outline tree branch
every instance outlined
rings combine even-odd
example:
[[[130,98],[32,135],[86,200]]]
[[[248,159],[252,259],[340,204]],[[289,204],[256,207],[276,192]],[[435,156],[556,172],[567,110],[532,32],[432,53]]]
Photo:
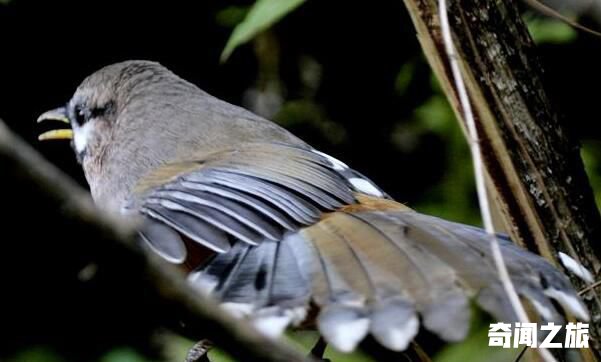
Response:
[[[46,161],[34,150],[16,136],[0,120],[0,168],[2,172],[2,182],[7,185],[19,185],[19,191],[8,188],[7,192],[28,192],[28,197],[21,203],[32,203],[36,206],[28,209],[29,216],[35,220],[55,217],[65,219],[70,226],[68,230],[44,230],[42,243],[65,243],[66,249],[74,249],[75,253],[91,253],[101,260],[102,268],[122,268],[118,260],[124,260],[128,270],[119,270],[117,274],[128,273],[133,279],[128,281],[133,289],[138,284],[146,287],[141,300],[149,305],[162,306],[162,310],[156,309],[155,313],[177,316],[186,323],[186,330],[194,335],[203,336],[212,340],[220,347],[238,359],[248,361],[306,361],[304,356],[285,344],[265,337],[245,322],[235,319],[220,309],[215,302],[197,293],[188,286],[181,272],[138,246],[134,239],[135,232],[133,226],[100,211],[95,208],[87,193],[74,182]],[[16,204],[3,229],[3,235],[18,235],[16,231],[23,232],[20,225],[24,220],[16,220],[20,205]],[[39,215],[40,210],[46,210],[45,205],[56,211],[56,215]],[[3,288],[3,296],[14,294]],[[52,261],[57,264],[66,263],[65,259]],[[9,245],[9,254],[22,254],[22,250],[12,253]]]

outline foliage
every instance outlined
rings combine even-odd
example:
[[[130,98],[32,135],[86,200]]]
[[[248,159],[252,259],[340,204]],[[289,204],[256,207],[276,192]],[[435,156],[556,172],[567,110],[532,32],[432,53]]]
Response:
[[[445,169],[442,177],[438,183],[434,185],[421,201],[415,207],[425,213],[434,214],[447,219],[460,221],[471,224],[479,224],[479,214],[474,205],[476,199],[472,165],[468,148],[462,131],[459,127],[452,110],[443,94],[437,92],[427,101],[416,109],[412,121],[417,132],[431,132],[444,140],[446,163],[450,166]]]
[[[597,140],[585,140],[583,143],[583,147],[581,151],[581,155],[590,180],[594,190],[597,205],[601,205],[601,143]]]
[[[549,43],[558,44],[567,43],[575,40],[577,33],[571,26],[559,20],[542,18],[532,18],[527,23],[529,31],[535,42],[540,43]]]
[[[9,357],[5,362],[64,362],[64,359],[58,354],[51,349],[45,347],[39,346],[34,346],[26,350],[21,351],[13,356]]]
[[[278,21],[288,13],[292,11],[302,4],[306,0],[258,0],[252,7],[243,21],[236,26],[221,55],[221,60],[224,61],[229,57],[236,47],[247,42],[257,35],[271,26]]]

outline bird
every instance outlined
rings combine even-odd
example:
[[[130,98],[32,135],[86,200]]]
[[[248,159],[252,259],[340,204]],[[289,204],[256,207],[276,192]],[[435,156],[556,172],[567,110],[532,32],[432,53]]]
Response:
[[[65,106],[42,114],[37,122],[52,120],[64,122],[71,127],[47,131],[39,136],[39,140],[68,139],[88,181],[94,203],[109,212],[141,220],[138,233],[141,246],[185,270],[191,287],[217,300],[226,312],[251,322],[262,333],[275,338],[291,327],[316,328],[326,342],[341,352],[351,352],[369,335],[382,346],[393,351],[404,351],[422,327],[447,342],[461,341],[468,335],[472,302],[499,321],[518,321],[495,267],[489,234],[479,228],[420,213],[393,199],[368,178],[339,159],[319,151],[274,122],[212,96],[154,61],[132,60],[106,66],[84,79]],[[514,244],[505,234],[496,236],[512,282],[522,300],[530,305],[539,320],[564,323],[567,314],[588,322],[589,312],[565,275],[543,258]]]

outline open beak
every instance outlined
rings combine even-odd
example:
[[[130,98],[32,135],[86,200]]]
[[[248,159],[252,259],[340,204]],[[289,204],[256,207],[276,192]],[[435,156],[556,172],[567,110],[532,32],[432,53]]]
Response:
[[[73,138],[73,131],[70,129],[55,129],[43,133],[38,136],[38,140],[42,141],[49,140],[62,140],[67,139],[69,140]],[[38,117],[37,122],[38,123],[49,120],[59,121],[65,123],[70,124],[70,121],[66,114],[66,109],[62,107],[44,113]]]

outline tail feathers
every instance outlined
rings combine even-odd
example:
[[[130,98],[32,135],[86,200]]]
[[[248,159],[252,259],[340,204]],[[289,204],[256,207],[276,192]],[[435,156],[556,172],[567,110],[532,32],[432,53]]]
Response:
[[[506,294],[500,282],[498,282],[480,290],[475,299],[477,304],[485,311],[491,315],[497,320],[507,322],[513,322],[518,320],[518,319],[510,303],[505,296]]]
[[[350,352],[355,349],[358,343],[362,341],[369,331],[370,323],[370,317],[366,310],[360,306],[354,306],[338,304],[328,304],[321,311],[318,320],[318,329],[325,339],[339,350],[343,352]]]
[[[419,330],[419,322],[415,306],[411,303],[405,300],[398,298],[392,298],[374,306],[371,316],[371,322],[370,331],[374,338],[385,347],[395,351],[402,351],[406,349]]]
[[[533,286],[532,287],[524,286],[521,290],[521,295],[526,298],[527,301],[535,311],[536,311],[543,321],[548,322],[554,322],[557,324],[565,324],[565,319],[557,310],[553,304],[545,294],[540,289]]]
[[[443,339],[451,341],[461,340],[467,335],[469,324],[469,305],[467,296],[460,286],[460,281],[454,269],[449,266],[444,260],[432,253],[419,242],[408,236],[406,224],[392,223],[387,213],[364,213],[355,215],[362,220],[365,228],[370,227],[377,230],[386,237],[389,245],[393,245],[398,254],[402,254],[410,264],[409,274],[397,274],[397,279],[400,275],[400,285],[406,285],[405,281],[410,278],[422,281],[416,285],[407,285],[405,289],[422,315],[424,327],[437,334]],[[383,249],[378,245],[371,245],[372,248]],[[392,259],[389,263],[396,263]]]
[[[434,252],[447,255],[441,258],[454,267],[467,286],[476,292],[499,283],[498,277],[491,250],[489,238],[485,232],[481,229],[421,214],[411,212],[402,215],[405,222],[411,225],[410,230],[420,230],[431,233],[434,237],[420,238],[420,242],[426,242],[431,244],[444,243],[443,249],[439,246],[428,248]],[[519,295],[526,298],[530,301],[535,300],[534,305],[538,302],[539,307],[546,306],[547,313],[540,313],[541,318],[551,321],[564,319],[554,308],[549,308],[548,304],[550,298],[559,303],[562,308],[579,319],[589,321],[589,315],[584,304],[565,276],[544,259],[519,247],[513,243],[505,235],[498,235],[497,239],[500,244],[504,262]],[[505,313],[501,315],[498,311],[493,316],[503,320],[515,320],[515,316]],[[504,297],[505,293],[501,290],[497,294]],[[463,254],[463,263],[460,259]],[[505,297],[504,302],[508,303]]]
[[[328,214],[319,222],[296,233],[288,232],[280,242],[267,240],[254,247],[242,242],[235,243],[230,252],[218,255],[189,276],[194,285],[218,297],[227,307],[250,317],[254,324],[268,335],[278,335],[289,325],[296,325],[304,320],[310,307],[318,306],[317,327],[327,341],[340,351],[352,351],[369,333],[385,347],[397,351],[404,350],[417,333],[420,324],[446,341],[459,341],[467,335],[470,319],[469,299],[474,299],[479,306],[499,320],[512,322],[516,319],[496,272],[488,238],[478,229],[407,211],[389,211],[337,212]],[[549,298],[553,299],[581,320],[588,320],[586,309],[564,276],[544,260],[517,247],[506,240],[501,240],[502,251],[518,293],[527,301],[543,320],[561,322],[563,318]]]

